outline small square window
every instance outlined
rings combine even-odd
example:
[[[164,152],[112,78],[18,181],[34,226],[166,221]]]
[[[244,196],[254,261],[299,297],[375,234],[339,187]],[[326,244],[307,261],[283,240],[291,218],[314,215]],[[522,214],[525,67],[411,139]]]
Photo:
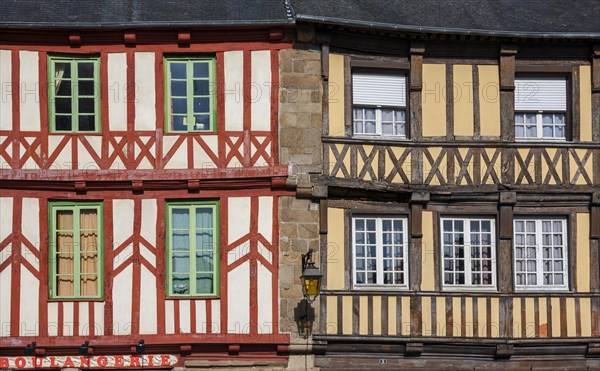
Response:
[[[165,58],[165,65],[166,86],[165,113],[166,128],[168,132],[216,132],[216,109],[215,58]]]
[[[48,61],[49,68],[48,89],[51,132],[74,132],[91,133],[100,131],[100,108],[99,57],[77,57],[49,56]]]
[[[354,135],[360,135],[386,138],[407,139],[406,103],[406,75],[394,73],[368,72],[361,71],[352,73],[353,105],[353,129]]]
[[[519,139],[540,140],[566,140],[567,97],[567,77],[520,77],[515,79],[515,138]]]

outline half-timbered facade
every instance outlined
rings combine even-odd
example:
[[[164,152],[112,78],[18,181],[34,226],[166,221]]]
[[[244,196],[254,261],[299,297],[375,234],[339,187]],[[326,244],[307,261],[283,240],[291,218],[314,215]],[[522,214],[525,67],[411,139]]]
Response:
[[[413,2],[395,8],[388,2],[339,2],[305,1],[296,6],[298,44],[320,53],[323,79],[322,175],[312,175],[312,198],[320,201],[321,267],[325,275],[319,306],[321,315],[319,333],[313,335],[316,365],[322,369],[399,368],[462,369],[466,368],[507,369],[595,369],[600,367],[598,339],[600,332],[600,63],[598,5],[591,2],[481,2],[482,9],[471,8],[473,2]],[[554,19],[560,15],[563,27],[554,27]]]
[[[34,2],[16,3],[0,17],[0,214],[0,369],[34,365],[55,369],[86,366],[128,368],[191,368],[242,360],[248,365],[286,365],[289,336],[279,330],[278,198],[290,194],[284,188],[287,170],[278,160],[279,52],[292,47],[284,38],[289,21],[280,2],[264,2],[249,9],[232,1],[188,10],[184,3],[131,2],[121,4],[70,2],[71,10],[49,6],[42,14]]]

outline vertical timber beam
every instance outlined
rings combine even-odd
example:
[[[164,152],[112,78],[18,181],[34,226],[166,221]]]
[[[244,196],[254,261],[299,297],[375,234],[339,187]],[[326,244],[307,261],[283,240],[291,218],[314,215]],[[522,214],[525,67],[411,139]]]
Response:
[[[515,57],[517,53],[517,47],[513,44],[502,44],[500,52],[500,95],[501,137],[502,141],[514,141],[514,106],[515,74]],[[502,151],[501,182],[505,184],[514,184],[514,159],[512,151],[506,149]]]
[[[590,221],[590,291],[594,293],[600,293],[600,192],[595,192],[592,197]]]
[[[425,42],[412,42],[410,46],[410,83],[409,87],[410,131],[410,135],[414,141],[418,141],[422,139],[422,102],[421,98],[422,92],[422,83],[423,57],[425,50]]]
[[[598,44],[593,46],[592,61],[592,140],[595,142],[600,142],[600,44]]]
[[[512,291],[513,284],[512,257],[513,219],[513,208],[517,200],[516,192],[501,192],[499,199],[499,242],[497,264],[498,289],[500,293],[508,293]],[[512,298],[508,296],[504,296],[500,298],[500,314],[499,333],[500,337],[512,337]]]

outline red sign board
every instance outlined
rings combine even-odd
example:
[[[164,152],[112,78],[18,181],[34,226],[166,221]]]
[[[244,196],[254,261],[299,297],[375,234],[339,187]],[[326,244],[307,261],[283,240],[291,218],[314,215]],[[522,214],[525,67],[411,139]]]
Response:
[[[150,367],[157,368],[172,368],[178,363],[178,357],[174,355],[164,354],[153,354],[151,355],[122,355],[100,356],[57,356],[37,357],[33,356],[15,357],[0,357],[0,369],[45,369],[68,368],[93,369],[120,369]]]

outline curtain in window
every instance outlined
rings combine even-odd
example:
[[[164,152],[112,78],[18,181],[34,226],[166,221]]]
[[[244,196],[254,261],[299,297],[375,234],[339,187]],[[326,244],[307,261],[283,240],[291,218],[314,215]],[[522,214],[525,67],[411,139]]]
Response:
[[[64,75],[67,64],[61,63],[56,63],[55,66],[55,94],[57,94],[61,84],[63,75]]]
[[[58,296],[73,296],[74,292],[74,220],[73,211],[69,210],[58,210],[56,220],[56,275],[56,288]]]
[[[173,293],[178,294],[190,294],[190,251],[189,246],[190,232],[190,218],[189,209],[185,208],[177,208],[172,210],[172,267],[173,273],[172,280],[173,288]]]
[[[80,212],[80,284],[81,296],[94,296],[98,295],[98,219],[97,210],[93,209],[82,209]]]

